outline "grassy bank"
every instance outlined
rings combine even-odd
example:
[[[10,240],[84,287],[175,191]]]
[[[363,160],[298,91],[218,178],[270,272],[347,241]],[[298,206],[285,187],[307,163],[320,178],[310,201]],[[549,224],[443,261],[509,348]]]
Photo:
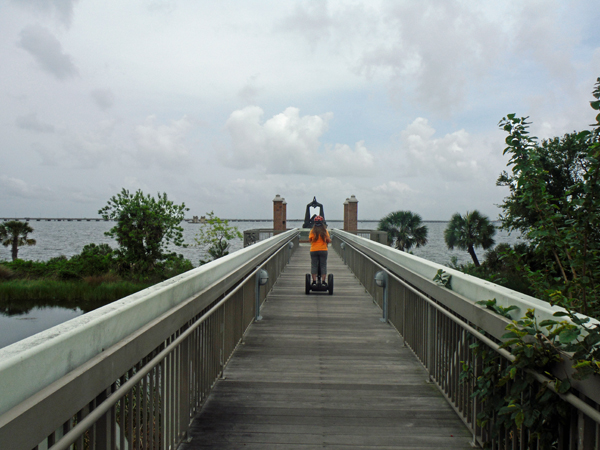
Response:
[[[152,285],[152,283],[136,283],[129,281],[120,281],[95,283],[88,281],[26,280],[21,279],[5,281],[0,283],[0,313],[7,315],[23,314],[35,307],[62,307],[72,309],[79,308],[87,312],[139,291]]]
[[[62,307],[72,309],[78,308],[87,312],[127,296],[193,268],[192,263],[177,255],[170,255],[163,261],[158,262],[153,269],[143,273],[138,273],[120,263],[116,253],[106,244],[87,244],[81,253],[70,258],[59,256],[46,261],[30,261],[20,260],[0,262],[0,314],[10,315],[23,314],[35,307]]]

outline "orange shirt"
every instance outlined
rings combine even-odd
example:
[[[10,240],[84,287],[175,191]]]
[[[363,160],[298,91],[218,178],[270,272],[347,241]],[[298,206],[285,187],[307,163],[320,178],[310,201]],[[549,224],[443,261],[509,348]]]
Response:
[[[311,246],[310,251],[328,251],[327,242],[323,240],[320,236],[317,238],[315,233],[311,230],[309,234],[309,241],[311,242]],[[330,237],[329,232],[325,229],[327,236],[327,241],[330,241]]]

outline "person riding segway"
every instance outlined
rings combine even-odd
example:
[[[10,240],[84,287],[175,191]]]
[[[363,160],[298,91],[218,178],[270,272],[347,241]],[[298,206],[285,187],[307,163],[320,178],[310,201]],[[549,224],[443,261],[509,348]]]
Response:
[[[311,244],[310,254],[311,256],[311,274],[306,274],[306,294],[309,294],[311,290],[316,291],[328,291],[331,296],[333,293],[333,274],[327,275],[327,268],[328,244],[332,241],[322,216],[316,216],[314,219],[314,225],[309,234],[309,240]]]

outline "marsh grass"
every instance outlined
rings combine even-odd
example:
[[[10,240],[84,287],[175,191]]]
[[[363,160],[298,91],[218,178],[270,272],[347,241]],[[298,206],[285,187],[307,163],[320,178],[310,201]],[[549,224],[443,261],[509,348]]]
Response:
[[[14,277],[14,275],[13,271],[9,268],[3,265],[0,265],[0,281],[3,281],[8,280]]]
[[[102,277],[89,277],[91,280],[75,281],[41,280],[8,280],[0,283],[0,313],[7,315],[23,314],[35,307],[62,307],[72,309],[81,308],[85,313],[149,287],[153,283],[136,283],[129,281],[116,281],[108,282]]]

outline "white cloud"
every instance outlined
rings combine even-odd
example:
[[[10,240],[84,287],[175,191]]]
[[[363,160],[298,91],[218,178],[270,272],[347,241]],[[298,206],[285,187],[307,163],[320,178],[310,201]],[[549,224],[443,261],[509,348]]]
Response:
[[[357,142],[354,150],[345,144],[326,145],[324,150],[320,151],[321,146],[320,139],[327,130],[333,114],[327,113],[321,115],[301,116],[298,108],[290,107],[263,123],[264,110],[256,106],[250,106],[233,112],[224,127],[231,137],[231,148],[222,155],[222,161],[229,167],[244,169],[258,167],[270,174],[300,174],[313,175],[368,176],[373,174],[374,158],[364,145],[364,141]]]
[[[64,161],[64,151],[58,151],[52,146],[47,146],[42,144],[38,142],[36,142],[31,145],[31,147],[34,151],[39,154],[42,160],[41,163],[42,166],[50,166],[50,167],[59,165],[59,162]]]
[[[23,28],[20,34],[20,39],[17,45],[31,54],[39,66],[45,71],[53,75],[60,80],[64,80],[78,75],[78,71],[72,60],[71,56],[63,52],[62,45],[54,35],[47,29],[39,25],[30,25]]]
[[[54,17],[60,22],[66,26],[69,27],[72,21],[74,5],[80,0],[12,0],[12,3],[19,6],[28,8],[38,15]]]
[[[335,22],[331,14],[329,13],[328,2],[320,0],[315,1],[310,1],[297,3],[293,13],[282,21],[280,28],[283,31],[291,31],[300,32],[314,47],[317,42],[328,39],[331,35],[331,28]]]
[[[527,2],[521,2],[513,12],[519,17],[516,23],[514,41],[515,51],[521,54],[524,59],[537,62],[547,69],[550,74],[558,77],[564,81],[571,83],[574,78],[574,68],[571,61],[572,49],[579,36],[560,32],[561,26],[564,19],[561,13],[561,9],[569,6],[563,5],[555,0],[531,0]]]
[[[47,188],[43,188],[39,186],[30,184],[21,179],[4,175],[0,175],[0,192],[2,197],[9,198],[14,197],[28,199],[47,199],[52,197],[52,191]]]
[[[93,89],[90,93],[91,97],[95,102],[98,107],[102,110],[107,110],[113,106],[114,102],[114,96],[113,92],[109,89]]]
[[[373,154],[368,151],[364,144],[364,141],[360,141],[355,144],[354,150],[349,146],[345,144],[336,144],[332,149],[327,152],[327,159],[326,172],[329,174],[335,174],[339,176],[370,176],[376,173]]]
[[[408,184],[400,182],[394,181],[387,181],[389,182],[374,187],[373,191],[377,193],[383,193],[381,194],[396,196],[394,195],[409,193],[414,191]]]
[[[39,120],[36,113],[32,112],[32,113],[22,116],[18,116],[16,119],[16,124],[19,128],[23,129],[30,130],[42,133],[52,133],[55,131],[55,127],[53,125],[43,122]]]
[[[446,135],[440,138],[434,138],[435,130],[429,124],[427,119],[417,117],[401,134],[402,148],[403,154],[406,159],[406,173],[412,176],[422,175],[433,176],[439,176],[448,181],[464,181],[469,179],[485,177],[481,163],[487,157],[485,148],[481,148],[482,143],[478,142],[463,129]]]
[[[143,166],[147,166],[151,163],[155,163],[160,165],[184,167],[189,154],[185,139],[188,132],[192,127],[192,123],[188,117],[184,115],[180,120],[171,120],[168,125],[157,123],[157,116],[151,115],[146,118],[145,122],[135,128],[135,138],[136,146],[135,157]]]
[[[146,6],[149,11],[154,12],[167,13],[171,13],[176,10],[177,5],[175,0],[145,0]]]
[[[380,77],[387,79],[394,98],[401,101],[407,95],[434,111],[446,114],[464,105],[470,82],[497,67],[506,45],[502,37],[502,28],[495,22],[497,18],[489,19],[483,12],[481,7],[455,1],[424,0],[419,2],[403,1],[386,1],[370,4],[334,2],[307,2],[299,4],[291,15],[284,19],[283,24],[287,30],[296,31],[305,37],[311,46],[321,45],[333,56],[342,55],[344,61],[358,74],[365,76],[369,80]]]
[[[59,157],[64,159],[67,164],[90,169],[98,167],[101,164],[113,162],[119,155],[119,150],[112,140],[114,131],[116,124],[116,120],[108,120],[99,122],[94,129],[87,131],[80,130],[65,132],[63,147],[65,153]]]
[[[258,75],[253,75],[248,79],[246,83],[243,87],[238,93],[238,97],[246,104],[255,104],[259,94],[263,90],[257,86]]]
[[[260,217],[270,217],[275,193],[286,197],[289,208],[302,210],[315,194],[337,218],[344,199],[353,193],[359,198],[362,217],[379,217],[394,209],[411,209],[428,218],[448,218],[452,212],[477,208],[491,215],[501,198],[494,181],[507,164],[502,154],[505,135],[496,124],[507,112],[532,117],[531,133],[543,138],[586,128],[593,118],[589,94],[600,71],[598,8],[592,0],[571,1],[509,0],[502,2],[467,2],[463,0],[324,0],[235,2],[195,2],[175,0],[146,0],[136,1],[10,0],[0,3],[0,85],[4,87],[0,124],[4,124],[0,149],[9,177],[50,186],[61,201],[47,206],[40,199],[4,201],[3,208],[9,211],[53,211],[62,216],[83,211],[62,194],[86,184],[117,193],[129,177],[149,192],[166,191],[207,210],[203,203],[219,198],[214,207],[233,217],[249,216],[262,207]],[[115,122],[98,123],[112,117]]]
[[[299,173],[306,174],[313,173],[315,164],[318,164],[317,151],[320,145],[319,139],[328,127],[328,123],[332,116],[330,113],[319,116],[300,116],[298,108],[290,107],[286,108],[284,112],[274,116],[263,124],[262,119],[264,112],[260,107],[250,106],[233,112],[227,121],[225,127],[231,138],[231,149],[226,156],[225,163],[232,167],[239,168],[262,167],[269,173]]]

